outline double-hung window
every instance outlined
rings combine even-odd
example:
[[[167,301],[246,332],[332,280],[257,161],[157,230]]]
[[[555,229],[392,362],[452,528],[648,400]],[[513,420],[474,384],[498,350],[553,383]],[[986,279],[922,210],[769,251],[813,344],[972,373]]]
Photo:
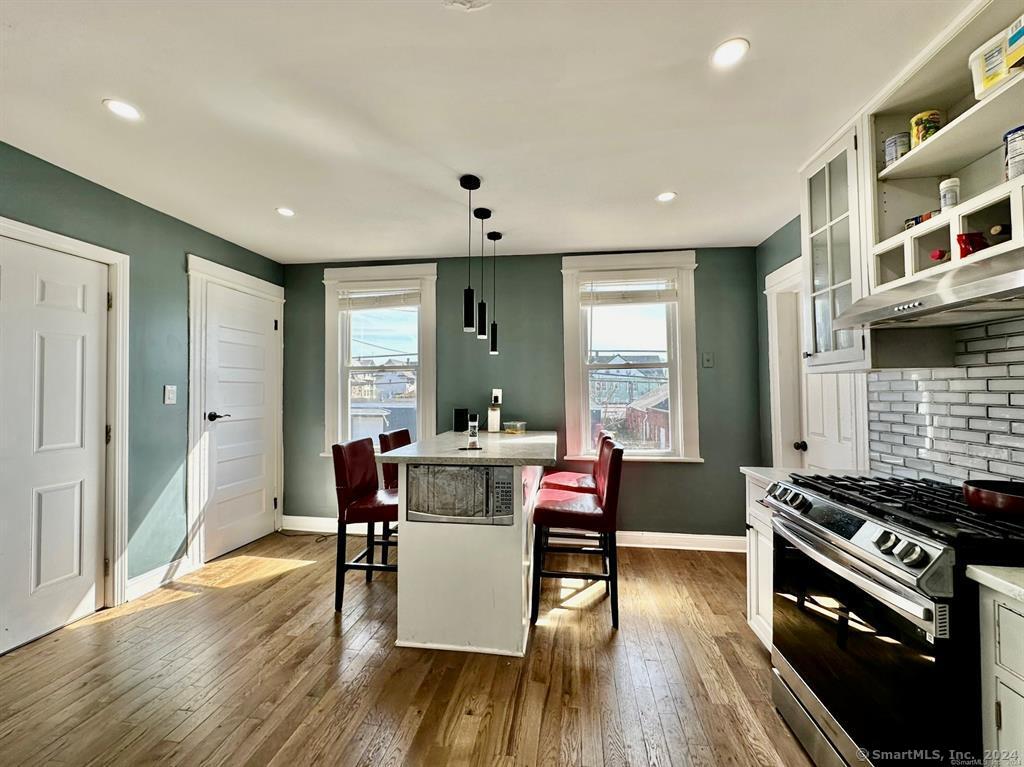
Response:
[[[568,458],[588,458],[596,455],[597,435],[601,429],[611,430],[625,447],[627,459],[672,460],[699,460],[697,425],[696,350],[694,319],[693,271],[696,267],[694,252],[567,257],[563,259],[563,288],[567,438]]]
[[[326,444],[370,437],[376,443],[379,433],[400,428],[410,429],[413,440],[435,431],[434,304],[436,271],[434,264],[419,265],[325,269],[326,391],[325,404]]]

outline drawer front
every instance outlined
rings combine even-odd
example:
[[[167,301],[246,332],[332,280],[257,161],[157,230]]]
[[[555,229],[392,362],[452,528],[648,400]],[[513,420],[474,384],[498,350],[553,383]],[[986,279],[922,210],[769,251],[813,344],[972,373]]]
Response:
[[[1024,615],[1006,605],[996,602],[995,618],[996,626],[996,664],[1024,680]]]
[[[770,531],[771,519],[771,511],[757,502],[767,494],[767,486],[754,481],[748,478],[746,486],[746,519],[749,524],[759,524]]]

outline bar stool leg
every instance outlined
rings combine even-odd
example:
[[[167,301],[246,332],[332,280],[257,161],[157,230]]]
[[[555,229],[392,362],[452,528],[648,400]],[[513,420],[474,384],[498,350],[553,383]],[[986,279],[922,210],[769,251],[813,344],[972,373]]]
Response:
[[[375,547],[374,543],[375,527],[375,522],[367,522],[367,552],[366,563],[373,566],[375,558]],[[372,569],[367,569],[365,579],[367,583],[371,582],[373,573]]]
[[[535,624],[538,618],[541,587],[541,572],[544,562],[544,551],[545,529],[535,525],[534,530],[532,590],[531,625]]]
[[[609,535],[606,533],[600,533],[600,544],[604,552],[602,557],[604,570],[604,573],[610,575],[609,548]],[[606,595],[610,595],[610,588],[611,590],[610,580],[605,580],[605,591]]]
[[[618,629],[619,623],[618,598],[617,569],[617,559],[616,532],[609,533],[607,539],[608,543],[610,599],[613,629]]]
[[[339,613],[342,611],[346,569],[346,525],[343,521],[339,520],[337,540],[336,582],[335,585],[336,590],[335,597],[335,611]]]
[[[382,548],[382,564],[389,564],[389,555],[391,530],[390,523],[384,522],[382,525],[382,535],[384,544]]]

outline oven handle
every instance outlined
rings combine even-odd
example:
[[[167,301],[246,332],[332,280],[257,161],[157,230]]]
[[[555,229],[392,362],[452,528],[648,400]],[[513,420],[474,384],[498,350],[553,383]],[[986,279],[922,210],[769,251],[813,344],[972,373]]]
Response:
[[[780,520],[773,518],[772,522],[774,531],[805,555],[834,574],[845,580],[878,600],[901,615],[918,624],[924,622],[929,625],[924,628],[930,628],[933,621],[933,610],[908,599],[874,580],[860,574],[855,571],[843,566],[830,557],[820,551],[809,541],[792,531]]]

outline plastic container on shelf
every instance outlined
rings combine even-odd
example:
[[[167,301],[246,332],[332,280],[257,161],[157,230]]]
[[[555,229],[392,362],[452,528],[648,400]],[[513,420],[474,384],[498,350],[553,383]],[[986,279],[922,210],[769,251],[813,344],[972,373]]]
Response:
[[[941,211],[945,211],[956,206],[960,203],[960,182],[959,178],[954,177],[942,181],[939,185],[940,207]]]
[[[1003,137],[1004,145],[1004,177],[1007,181],[1024,175],[1024,124],[1007,132]]]
[[[1007,62],[1008,48],[1008,29],[1003,29],[974,51],[969,58],[969,65],[972,75],[975,96],[979,101],[988,95],[1005,80],[1009,77],[1010,68]]]

